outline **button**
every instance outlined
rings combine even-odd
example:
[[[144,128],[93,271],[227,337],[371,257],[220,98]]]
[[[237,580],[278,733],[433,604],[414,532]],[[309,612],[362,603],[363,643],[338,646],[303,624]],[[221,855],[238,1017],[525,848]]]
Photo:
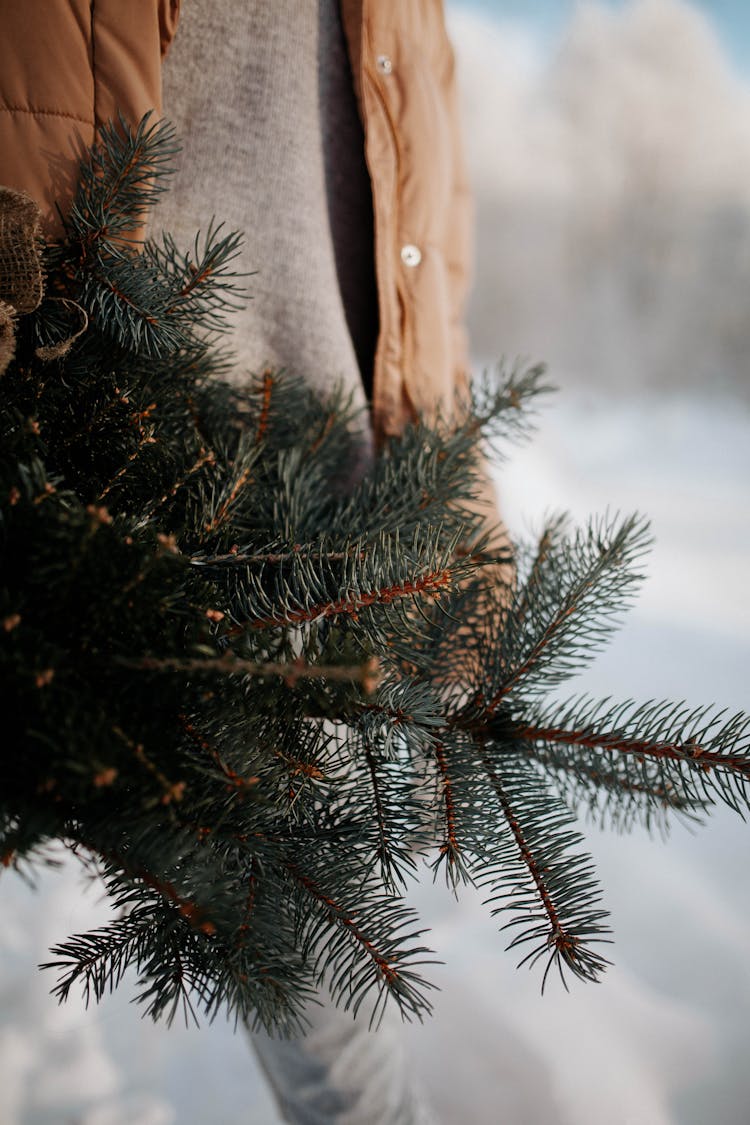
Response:
[[[410,244],[406,244],[401,249],[400,255],[403,263],[408,267],[415,267],[420,264],[422,257],[421,251],[416,245]]]
[[[393,66],[391,58],[387,55],[378,55],[376,62],[378,70],[383,74],[388,75],[392,73]]]

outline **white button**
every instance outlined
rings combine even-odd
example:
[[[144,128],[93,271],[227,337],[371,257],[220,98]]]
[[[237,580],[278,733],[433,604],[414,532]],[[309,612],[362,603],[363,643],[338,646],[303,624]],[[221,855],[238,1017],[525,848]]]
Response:
[[[379,55],[376,61],[378,70],[383,74],[390,75],[393,68],[391,58],[386,55]]]
[[[415,267],[420,264],[422,257],[421,251],[416,245],[410,244],[406,244],[401,249],[400,255],[403,263],[408,267]]]

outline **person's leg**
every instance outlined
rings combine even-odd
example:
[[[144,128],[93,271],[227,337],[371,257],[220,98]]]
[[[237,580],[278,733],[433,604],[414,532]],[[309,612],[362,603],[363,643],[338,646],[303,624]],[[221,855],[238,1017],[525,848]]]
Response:
[[[293,1125],[438,1125],[437,1119],[420,1093],[403,1039],[400,1016],[394,1008],[388,1007],[378,1030],[369,1030],[366,1016],[353,1021],[351,1013],[338,1009],[330,1000],[321,1007],[312,1004],[307,1012],[311,1025],[307,1035],[288,1040],[273,1038],[263,1032],[250,1034],[251,1041],[286,1121]]]

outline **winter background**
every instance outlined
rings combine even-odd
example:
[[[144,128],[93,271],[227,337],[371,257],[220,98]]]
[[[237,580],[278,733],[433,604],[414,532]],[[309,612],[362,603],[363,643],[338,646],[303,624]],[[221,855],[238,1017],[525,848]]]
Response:
[[[539,527],[545,513],[567,508],[578,520],[603,509],[649,512],[656,538],[643,595],[612,646],[580,684],[603,696],[713,701],[732,710],[750,707],[750,401],[748,287],[750,276],[750,6],[745,1],[630,0],[573,4],[570,0],[449,2],[447,14],[459,64],[478,220],[477,281],[470,319],[477,368],[504,354],[546,359],[560,393],[544,404],[534,442],[512,453],[497,473],[506,519],[519,535]],[[694,835],[676,826],[668,844],[640,833],[622,838],[587,828],[614,920],[616,964],[600,986],[551,987],[542,999],[537,976],[517,971],[486,911],[467,894],[459,905],[427,880],[416,896],[445,965],[434,972],[441,991],[432,1023],[407,1031],[407,1047],[444,1125],[601,1125],[746,1125],[750,1117],[750,827],[723,810]],[[51,944],[105,916],[95,892],[85,892],[72,868],[45,875],[34,893],[10,872],[0,879],[0,1125],[239,1125],[278,1125],[278,1118],[243,1036],[222,1023],[201,1030],[152,1027],[128,1001],[127,988],[88,1013],[76,998],[60,1009],[48,995],[50,980],[35,969]]]

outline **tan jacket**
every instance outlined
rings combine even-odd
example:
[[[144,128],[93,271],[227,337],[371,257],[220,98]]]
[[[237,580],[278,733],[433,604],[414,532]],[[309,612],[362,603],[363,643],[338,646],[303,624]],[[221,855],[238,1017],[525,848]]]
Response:
[[[463,382],[468,364],[462,319],[470,266],[472,212],[459,136],[452,50],[446,35],[441,0],[341,0],[341,9],[366,138],[366,157],[371,176],[375,222],[375,255],[380,324],[373,383],[373,416],[378,435],[397,433],[416,411],[431,414],[439,404],[449,410],[455,387]],[[151,107],[161,112],[161,61],[177,28],[180,0],[0,0],[0,184],[26,190],[42,204],[47,234],[61,232],[55,202],[64,209],[71,198],[79,156],[93,141],[97,127],[120,110],[134,123]]]
[[[397,433],[415,410],[430,415],[438,404],[449,410],[456,385],[463,384],[469,366],[464,329],[464,307],[471,265],[473,215],[460,137],[453,53],[446,34],[441,0],[342,0],[341,9],[366,138],[366,157],[371,176],[375,224],[375,257],[381,331],[374,366],[373,404],[376,432]]]

